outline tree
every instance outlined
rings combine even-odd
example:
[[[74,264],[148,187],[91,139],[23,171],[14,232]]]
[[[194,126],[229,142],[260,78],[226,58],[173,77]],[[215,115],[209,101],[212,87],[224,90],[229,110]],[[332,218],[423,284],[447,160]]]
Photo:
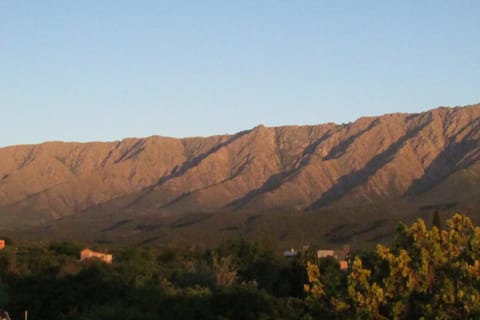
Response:
[[[336,299],[338,307],[340,302],[345,306],[342,310],[350,310],[354,318],[365,319],[471,319],[480,317],[480,227],[474,227],[469,218],[460,214],[455,214],[446,224],[446,230],[440,230],[436,225],[429,229],[421,218],[409,227],[402,224],[397,231],[397,240],[391,248],[378,244],[376,252],[380,259],[372,269],[365,268],[360,258],[356,256],[348,280],[348,294]],[[322,287],[322,274],[318,273],[309,273],[309,284],[306,288],[312,298],[333,302],[332,297],[328,299],[314,291],[310,290],[310,286]],[[310,265],[306,270],[313,269]]]
[[[232,261],[232,256],[224,257],[218,257],[215,253],[212,258],[212,264],[213,270],[215,277],[215,282],[217,286],[230,286],[234,284],[237,278],[237,271]]]

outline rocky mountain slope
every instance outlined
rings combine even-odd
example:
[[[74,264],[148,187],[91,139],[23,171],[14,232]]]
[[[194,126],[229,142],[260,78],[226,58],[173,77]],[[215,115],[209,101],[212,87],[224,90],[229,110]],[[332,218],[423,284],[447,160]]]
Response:
[[[338,125],[333,123],[310,126],[258,127],[232,135],[178,139],[155,136],[141,139],[132,138],[108,143],[76,143],[50,142],[37,145],[12,146],[0,149],[0,224],[3,229],[45,225],[71,217],[78,218],[87,213],[98,217],[110,212],[111,219],[124,216],[169,218],[195,214],[279,212],[335,210],[401,201],[426,206],[471,203],[479,196],[480,182],[480,104],[465,107],[439,108],[416,114],[391,114],[378,117],[365,117],[351,123]]]

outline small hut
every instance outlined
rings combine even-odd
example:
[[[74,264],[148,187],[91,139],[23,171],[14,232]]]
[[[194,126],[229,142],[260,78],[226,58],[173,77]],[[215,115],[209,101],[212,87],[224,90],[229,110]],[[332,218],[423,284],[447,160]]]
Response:
[[[108,264],[112,263],[113,256],[110,254],[99,252],[94,251],[87,248],[84,248],[80,253],[80,261],[83,261],[91,259],[97,259],[102,261]]]

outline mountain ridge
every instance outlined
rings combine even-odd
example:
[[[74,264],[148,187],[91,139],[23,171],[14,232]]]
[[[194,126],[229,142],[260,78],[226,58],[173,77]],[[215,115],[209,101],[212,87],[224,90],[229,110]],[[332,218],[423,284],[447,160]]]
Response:
[[[82,212],[94,210],[99,217],[108,205],[118,211],[118,215],[172,217],[195,213],[210,214],[225,212],[244,212],[255,214],[268,211],[297,212],[373,205],[378,202],[395,201],[419,202],[441,203],[428,193],[436,188],[455,200],[449,193],[465,198],[458,191],[448,192],[442,184],[449,179],[460,185],[465,184],[464,194],[476,194],[480,169],[480,104],[461,107],[441,107],[420,113],[396,113],[372,117],[363,117],[353,122],[342,124],[329,123],[317,125],[268,127],[262,125],[230,135],[217,135],[208,137],[174,138],[155,136],[144,138],[129,138],[118,141],[81,143],[69,142],[47,142],[35,145],[23,145],[0,148],[0,222],[4,228],[33,227],[43,226],[70,216],[81,216]]]

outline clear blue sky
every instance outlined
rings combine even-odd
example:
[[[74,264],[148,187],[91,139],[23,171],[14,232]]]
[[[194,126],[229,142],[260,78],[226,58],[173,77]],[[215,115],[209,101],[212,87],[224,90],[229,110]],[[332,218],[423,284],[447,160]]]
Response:
[[[76,141],[107,140],[155,135],[182,137],[230,133],[250,128],[261,123],[269,126],[351,121],[361,116],[397,112],[418,112],[441,105],[462,105],[480,102],[480,0],[426,1],[293,1],[289,0],[215,1],[120,1],[92,0],[68,1],[0,0],[0,146],[56,140]]]

